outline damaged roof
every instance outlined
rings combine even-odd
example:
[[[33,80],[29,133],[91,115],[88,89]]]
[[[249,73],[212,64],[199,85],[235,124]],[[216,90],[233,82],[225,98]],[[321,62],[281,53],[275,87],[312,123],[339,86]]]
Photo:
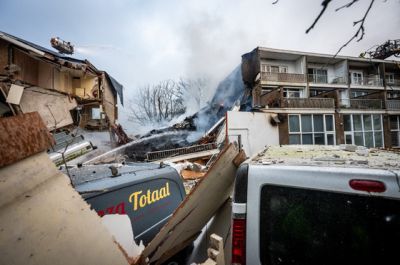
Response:
[[[54,61],[60,64],[65,66],[65,62],[69,62],[73,65],[79,64],[81,70],[88,69],[97,74],[99,74],[103,71],[100,71],[93,65],[87,60],[83,60],[65,56],[59,53],[46,48],[23,39],[17,37],[7,33],[0,31],[0,38],[16,46],[27,51],[31,54],[35,56],[43,57],[49,60]],[[118,95],[120,99],[121,104],[123,105],[123,86],[112,77],[108,73],[104,71],[105,75],[109,84],[113,89],[113,93]]]

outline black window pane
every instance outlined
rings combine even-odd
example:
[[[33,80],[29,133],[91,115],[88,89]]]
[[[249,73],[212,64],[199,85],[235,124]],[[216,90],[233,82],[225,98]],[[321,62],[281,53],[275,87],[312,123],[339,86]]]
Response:
[[[323,119],[323,115],[313,115],[314,128],[314,132],[324,132]]]
[[[354,144],[358,146],[362,146],[364,145],[363,138],[363,133],[361,132],[355,132],[354,135],[354,139],[355,143]]]
[[[302,137],[302,144],[313,144],[312,135],[313,134],[303,134]]]
[[[371,115],[363,115],[364,129],[365,130],[372,130],[372,122]]]
[[[326,131],[334,131],[333,120],[333,115],[326,115],[325,118],[326,127]]]
[[[289,115],[289,132],[300,132],[299,117],[298,115]]]
[[[343,116],[344,120],[344,130],[346,131],[350,131],[352,130],[351,123],[351,115],[345,115]]]
[[[353,125],[354,131],[362,131],[362,128],[361,115],[353,115]]]
[[[334,135],[330,134],[328,134],[327,137],[327,144],[330,145],[334,145]]]
[[[301,115],[301,120],[302,132],[312,132],[312,126],[311,115]]]
[[[381,121],[381,115],[373,115],[373,125],[375,130],[382,130]]]
[[[400,129],[398,127],[398,116],[390,116],[390,126],[392,130],[396,130]]]
[[[300,135],[289,135],[289,144],[301,144],[300,139]]]
[[[396,147],[400,146],[399,137],[399,133],[397,132],[392,132],[391,135],[392,146],[395,147]]]
[[[382,132],[376,132],[374,133],[375,141],[375,147],[383,147],[383,141]]]
[[[345,135],[345,144],[353,144],[352,140],[352,136],[350,135]]]
[[[267,185],[262,187],[260,199],[260,258],[262,264],[277,265],[321,265],[356,264],[370,265],[375,264],[396,264],[395,260],[398,260],[398,247],[396,243],[400,241],[400,210],[399,201],[380,197],[366,196],[351,194],[328,192],[296,188]]]
[[[314,137],[314,141],[316,145],[325,145],[325,141],[324,134],[315,134]]]

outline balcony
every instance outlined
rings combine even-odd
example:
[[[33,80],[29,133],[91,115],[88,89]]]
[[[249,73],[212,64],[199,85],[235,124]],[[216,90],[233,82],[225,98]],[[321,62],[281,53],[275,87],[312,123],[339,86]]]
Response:
[[[379,99],[342,99],[341,102],[341,107],[355,109],[383,109],[384,107],[384,105],[383,100]]]
[[[352,78],[351,81],[351,85],[356,86],[370,86],[379,87],[383,86],[383,81],[380,77],[379,75],[370,75],[368,76],[367,76],[359,78]]]
[[[400,110],[400,100],[387,100],[386,103],[387,109],[390,110]]]
[[[306,75],[304,74],[284,73],[283,73],[261,72],[261,80],[263,81],[272,82],[276,82],[295,83],[305,83],[306,81]]]
[[[386,79],[386,84],[389,86],[400,86],[400,79]]]
[[[312,74],[308,74],[308,81],[312,84],[331,84],[346,85],[347,83],[347,79],[344,77],[336,77],[332,80],[329,83],[327,75]]]
[[[281,108],[335,108],[335,106],[334,99],[330,98],[284,98],[282,99],[281,100]]]

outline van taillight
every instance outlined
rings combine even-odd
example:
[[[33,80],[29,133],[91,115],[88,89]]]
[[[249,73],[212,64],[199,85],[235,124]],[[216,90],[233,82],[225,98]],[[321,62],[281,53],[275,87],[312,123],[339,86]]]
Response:
[[[379,181],[368,180],[356,179],[352,179],[354,180],[350,180],[349,185],[355,190],[370,192],[378,192],[380,193],[385,191],[386,189],[385,185],[383,182]]]
[[[246,256],[245,255],[246,232],[246,219],[233,219],[232,230],[232,265],[244,265]]]

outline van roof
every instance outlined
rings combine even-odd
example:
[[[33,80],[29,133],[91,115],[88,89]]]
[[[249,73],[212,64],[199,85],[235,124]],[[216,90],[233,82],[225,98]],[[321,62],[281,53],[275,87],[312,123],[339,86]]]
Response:
[[[335,146],[315,145],[283,145],[281,146],[270,146],[252,158],[250,164],[267,165],[279,164],[284,165],[324,166],[345,167],[351,167],[374,168],[400,171],[400,152],[393,150],[369,149],[365,147],[352,145],[339,145]]]

